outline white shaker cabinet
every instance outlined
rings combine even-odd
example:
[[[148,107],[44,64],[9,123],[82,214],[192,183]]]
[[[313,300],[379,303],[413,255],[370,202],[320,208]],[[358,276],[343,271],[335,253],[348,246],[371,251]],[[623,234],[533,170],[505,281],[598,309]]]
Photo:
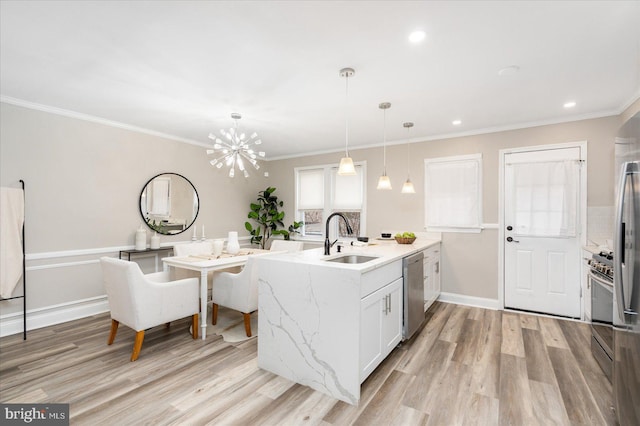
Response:
[[[361,326],[360,337],[360,381],[364,381],[369,375],[396,346],[402,340],[402,292],[403,280],[399,278],[362,299],[360,317]]]
[[[440,243],[424,250],[423,268],[424,274],[424,308],[425,312],[435,301],[439,297],[441,290],[440,265]]]

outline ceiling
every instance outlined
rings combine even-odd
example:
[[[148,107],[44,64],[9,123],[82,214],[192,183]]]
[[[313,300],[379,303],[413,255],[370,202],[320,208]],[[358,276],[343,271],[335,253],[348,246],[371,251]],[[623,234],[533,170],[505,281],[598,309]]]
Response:
[[[617,114],[639,96],[640,81],[640,1],[474,1],[470,2],[366,1],[20,1],[0,1],[0,89],[1,101],[80,113],[194,143],[209,144],[208,134],[233,125],[230,113],[241,112],[240,128],[258,132],[269,159],[345,149],[345,121],[349,121],[349,148],[382,144],[383,114],[377,104],[387,101],[393,104],[387,112],[387,139],[389,143],[424,140]],[[428,35],[421,44],[408,43],[408,34],[418,28]],[[356,69],[347,89],[338,71],[345,67]],[[516,64],[520,72],[501,76],[498,71]],[[404,121],[416,122],[409,135],[402,125]],[[574,109],[562,108],[566,101],[576,101]],[[451,125],[458,118],[463,124]]]

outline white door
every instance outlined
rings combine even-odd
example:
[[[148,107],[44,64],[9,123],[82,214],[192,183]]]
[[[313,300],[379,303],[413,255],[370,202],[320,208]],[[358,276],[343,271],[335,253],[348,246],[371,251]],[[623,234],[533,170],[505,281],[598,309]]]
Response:
[[[581,170],[581,145],[567,148],[533,150],[504,154],[504,224],[504,307],[580,318],[581,296],[580,287],[581,219],[581,179],[585,178]]]

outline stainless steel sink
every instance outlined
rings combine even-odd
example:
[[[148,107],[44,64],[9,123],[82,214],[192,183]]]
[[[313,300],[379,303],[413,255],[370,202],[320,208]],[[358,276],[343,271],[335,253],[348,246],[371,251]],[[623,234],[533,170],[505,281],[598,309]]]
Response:
[[[355,255],[342,255],[344,256],[337,257],[330,259],[326,259],[326,261],[331,262],[350,264],[359,264],[371,261],[378,258],[373,256]]]

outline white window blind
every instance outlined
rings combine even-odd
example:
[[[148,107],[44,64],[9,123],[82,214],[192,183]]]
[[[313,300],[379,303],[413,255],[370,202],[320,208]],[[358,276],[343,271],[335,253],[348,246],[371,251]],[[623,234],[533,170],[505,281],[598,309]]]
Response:
[[[507,167],[513,167],[515,211],[515,234],[522,236],[538,236],[571,237],[576,236],[579,174],[579,165],[577,161],[568,160],[561,161],[511,164]]]
[[[317,169],[298,170],[298,204],[297,208],[301,210],[314,209],[322,209],[324,205],[324,170],[321,168]]]
[[[361,166],[356,165],[356,175],[350,176],[342,176],[337,174],[337,168],[332,169],[333,195],[332,206],[334,210],[357,210],[362,209],[364,198],[364,186],[363,184],[364,174]]]
[[[480,232],[482,220],[482,197],[481,190],[482,158],[480,154],[475,155],[439,158],[425,160],[425,221],[427,228],[433,230],[457,232]]]

